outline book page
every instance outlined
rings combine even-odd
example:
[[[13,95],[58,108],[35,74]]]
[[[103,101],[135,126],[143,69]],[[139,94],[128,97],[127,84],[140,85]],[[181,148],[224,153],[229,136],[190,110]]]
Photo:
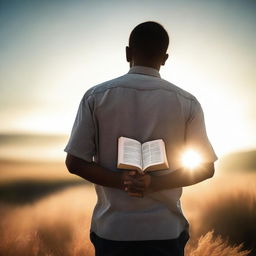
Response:
[[[121,150],[119,150],[119,153],[122,155],[119,160],[121,164],[130,165],[132,165],[138,167],[140,170],[142,166],[141,151],[141,143],[135,140],[123,137],[120,137],[119,146]]]
[[[143,170],[147,168],[148,166],[153,165],[159,164],[164,162],[164,157],[162,151],[162,147],[163,141],[161,140],[156,140],[144,143],[143,142],[142,149],[142,154],[143,160],[142,158],[143,166]]]

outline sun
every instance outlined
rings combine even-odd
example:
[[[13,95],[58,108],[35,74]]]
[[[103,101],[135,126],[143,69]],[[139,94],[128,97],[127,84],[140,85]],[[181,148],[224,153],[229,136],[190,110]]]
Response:
[[[201,164],[202,160],[202,159],[199,153],[194,150],[190,149],[190,150],[185,151],[183,155],[182,156],[182,163],[183,167],[190,168],[188,169],[193,169],[197,167]]]

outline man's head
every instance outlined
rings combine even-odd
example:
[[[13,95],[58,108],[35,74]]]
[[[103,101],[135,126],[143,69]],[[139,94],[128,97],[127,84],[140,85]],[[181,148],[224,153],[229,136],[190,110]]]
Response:
[[[150,22],[145,22],[138,25],[134,28],[130,35],[129,40],[129,45],[126,49],[126,57],[128,62],[130,62],[130,66],[138,65],[151,67],[156,68],[159,70],[161,65],[164,65],[168,57],[166,53],[169,43],[169,38],[168,34],[164,28],[159,24],[155,22],[149,21]]]

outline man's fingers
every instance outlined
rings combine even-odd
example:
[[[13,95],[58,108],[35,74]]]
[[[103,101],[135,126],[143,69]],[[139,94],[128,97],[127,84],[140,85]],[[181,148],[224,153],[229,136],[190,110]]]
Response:
[[[141,172],[140,172],[137,170],[131,170],[133,171],[128,171],[128,175],[131,176],[138,178],[137,179],[144,176],[145,174]]]
[[[124,186],[130,188],[128,189],[133,190],[144,191],[145,187],[143,183],[135,181],[124,181]]]
[[[145,191],[145,186],[144,188],[143,184],[137,183],[137,182],[135,183],[131,181],[125,181],[124,183],[125,191],[132,192],[132,193],[135,192],[135,193],[138,192],[140,193]]]
[[[143,192],[146,190],[142,187],[138,187],[130,185],[125,185],[124,190],[130,192]]]
[[[131,193],[136,193],[134,194],[140,193],[138,194],[144,193],[147,187],[147,176],[145,175],[143,175],[136,171],[127,171],[124,176],[123,181],[123,185],[126,192]],[[131,175],[128,174],[130,173]],[[134,175],[135,174],[137,175]]]

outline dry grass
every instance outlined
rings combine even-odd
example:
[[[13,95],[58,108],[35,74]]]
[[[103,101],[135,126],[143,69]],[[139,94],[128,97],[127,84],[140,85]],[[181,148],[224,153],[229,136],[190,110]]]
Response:
[[[192,248],[189,244],[186,249],[187,253],[188,256],[207,256],[205,255],[214,256],[245,256],[249,255],[250,251],[242,251],[242,245],[236,246],[230,246],[227,241],[224,241],[220,236],[214,237],[213,235],[213,231],[206,233],[206,235],[200,237],[197,246],[193,247]]]
[[[19,205],[4,203],[0,203],[0,215],[1,219],[0,228],[0,235],[1,239],[0,248],[0,255],[7,256],[47,256],[56,256],[60,255],[65,256],[92,256],[94,251],[88,236],[92,211],[96,201],[95,193],[92,186],[84,186],[72,187],[43,197],[32,203],[28,204]],[[241,175],[233,178],[222,176],[185,189],[183,200],[182,199],[184,212],[191,225],[191,239],[187,246],[186,251],[186,256],[244,256],[248,255],[248,251],[241,251],[242,245],[233,246],[229,239],[233,235],[237,235],[243,227],[245,232],[251,231],[256,234],[255,194],[256,195],[255,175],[247,176]],[[223,227],[227,219],[236,215],[235,222],[240,221],[239,229],[232,229],[232,224],[230,224],[226,234],[217,226]],[[244,235],[242,242],[246,243],[250,239]],[[223,213],[227,214],[227,218],[223,218]],[[212,230],[213,228],[215,232],[208,232]],[[216,235],[221,234],[222,238]]]
[[[191,224],[191,234],[192,238],[190,242],[194,247],[199,237],[212,230],[213,230],[212,236],[218,240],[218,235],[229,242],[227,243],[231,246],[238,246],[244,250],[249,250],[253,249],[249,255],[256,256],[256,184],[255,180],[256,174],[240,174],[231,176],[217,175],[217,177],[186,189],[183,201],[185,214]]]
[[[218,193],[213,201],[204,210],[201,216],[201,222],[205,224],[200,227],[200,233],[204,233],[208,230],[214,229],[214,233],[222,236],[223,237],[228,238],[229,242],[234,245],[237,244],[244,243],[243,249],[247,249],[254,248],[254,252],[256,255],[256,194],[251,193],[244,190],[240,190],[239,192],[231,193],[225,195],[221,197]]]
[[[1,217],[0,235],[1,239],[0,248],[0,255],[9,256],[30,256],[34,255],[43,256],[47,255],[51,256],[64,255],[93,255],[93,249],[88,237],[90,220],[93,207],[95,203],[95,195],[91,187],[84,186],[69,189],[58,192],[30,205],[20,206],[19,207],[4,204],[0,205]]]

